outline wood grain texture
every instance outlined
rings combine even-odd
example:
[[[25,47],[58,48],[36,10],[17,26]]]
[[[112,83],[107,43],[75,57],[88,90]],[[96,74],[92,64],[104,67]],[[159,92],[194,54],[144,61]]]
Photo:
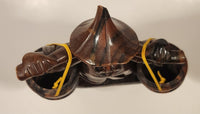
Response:
[[[110,16],[107,9],[101,6],[98,6],[97,12],[95,17],[94,19],[90,19],[82,23],[72,32],[70,40],[70,46],[71,50],[74,55],[75,56],[80,59],[87,64],[98,66],[104,66],[116,64],[123,64],[127,63],[135,56],[138,49],[139,43],[135,32],[127,25],[119,20],[110,17]]]

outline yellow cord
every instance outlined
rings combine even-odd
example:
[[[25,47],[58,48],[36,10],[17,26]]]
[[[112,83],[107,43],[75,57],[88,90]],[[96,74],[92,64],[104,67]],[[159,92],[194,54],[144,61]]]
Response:
[[[166,79],[161,75],[160,71],[157,71],[157,73],[160,79],[160,82],[158,83],[162,84],[165,83]]]
[[[59,85],[56,93],[55,96],[58,96],[59,95],[63,85],[68,72],[72,61],[72,55],[70,50],[67,44],[60,44],[54,43],[49,45],[56,45],[63,46],[67,52],[68,56],[68,62],[66,66],[66,69],[65,69],[63,74],[62,77],[61,77],[55,82],[53,87],[51,88],[57,88],[56,85],[57,84],[60,82],[60,84]]]
[[[142,58],[143,61],[150,74],[156,85],[159,91],[163,90],[162,89],[160,86],[156,77],[149,65],[146,59],[145,53],[146,51],[147,46],[153,38],[148,39],[145,43],[144,43],[141,54]],[[166,79],[165,78],[161,76],[160,72],[158,70],[157,74],[158,72],[158,76],[159,76],[161,81],[160,82],[161,84],[165,82]]]
[[[62,79],[62,77],[61,77],[55,82],[54,83],[54,84],[52,88],[55,89],[58,87],[58,83],[60,83]]]

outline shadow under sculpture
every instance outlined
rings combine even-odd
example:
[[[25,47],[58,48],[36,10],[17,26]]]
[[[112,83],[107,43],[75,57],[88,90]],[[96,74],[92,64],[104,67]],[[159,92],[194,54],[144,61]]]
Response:
[[[95,18],[90,19],[83,22],[72,32],[69,43],[67,43],[72,53],[72,63],[59,95],[55,96],[57,89],[52,88],[54,84],[62,75],[68,61],[68,56],[66,50],[62,47],[57,45],[45,46],[40,48],[34,52],[26,53],[22,59],[22,63],[17,66],[16,70],[17,76],[19,80],[25,80],[30,88],[39,95],[45,98],[53,100],[64,98],[70,94],[78,85],[81,87],[89,87],[110,85],[125,84],[138,82],[142,82],[146,87],[153,91],[161,93],[169,92],[180,86],[184,79],[187,71],[187,61],[183,51],[173,44],[163,39],[152,39],[146,47],[145,56],[148,63],[155,75],[158,81],[160,81],[159,74],[155,73],[159,71],[165,79],[165,83],[159,83],[159,86],[163,89],[159,90],[146,67],[141,56],[143,46],[146,41],[139,41],[135,32],[127,25],[123,22],[110,16],[106,8],[102,6],[98,6]]]

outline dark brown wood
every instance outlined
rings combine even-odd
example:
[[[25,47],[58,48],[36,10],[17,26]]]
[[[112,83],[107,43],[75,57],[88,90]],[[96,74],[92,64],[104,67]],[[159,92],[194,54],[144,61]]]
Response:
[[[160,79],[157,73],[158,70],[166,80],[166,82],[160,85],[162,89],[160,92],[151,77],[151,76],[145,65],[141,62],[140,64],[138,60],[137,71],[138,75],[137,76],[140,81],[148,88],[153,91],[161,93],[164,93],[169,92],[174,90],[180,86],[184,80],[187,72],[188,66],[187,60],[185,55],[183,51],[181,50],[176,46],[170,43],[163,39],[154,39],[147,47],[147,51],[146,56],[148,59],[150,66],[158,80],[159,82],[160,80]],[[135,57],[138,58],[140,57]]]
[[[72,32],[69,45],[73,55],[72,62],[70,69],[59,96],[55,97],[56,89],[52,89],[53,83],[61,77],[68,61],[68,57],[66,51],[63,47],[52,45],[54,46],[45,46],[33,52],[25,54],[20,65],[17,66],[16,71],[19,80],[26,80],[29,87],[39,95],[48,99],[60,99],[67,96],[75,89],[78,84],[82,87],[89,87],[119,84],[131,83],[140,81],[148,88],[153,91],[162,93],[171,91],[179,87],[183,81],[186,75],[188,65],[186,57],[183,51],[173,44],[163,39],[153,39],[148,45],[146,51],[146,57],[149,64],[157,78],[160,82],[156,71],[160,71],[164,78],[166,78],[166,82],[160,85],[163,91],[158,91],[156,86],[142,60],[141,55],[142,48],[145,41],[141,41],[139,42],[135,33],[130,27],[121,21],[111,17],[110,16],[106,8],[98,6],[97,12],[95,18],[83,22]],[[80,77],[80,83],[78,81]]]
[[[56,81],[62,76],[63,72],[64,71],[58,72],[50,73],[42,75],[42,76],[30,78],[26,80],[27,83],[30,88],[36,93],[40,96],[47,99],[52,100],[56,100],[61,99],[68,96],[69,95],[74,91],[78,84],[79,74],[78,70],[79,70],[78,66],[72,66],[69,70],[69,72],[66,78],[61,91],[59,95],[57,96],[55,96],[57,89],[54,89],[52,88],[55,81]]]
[[[32,52],[25,54],[22,60],[22,63],[17,66],[16,69],[17,76],[19,80],[25,80],[29,78],[40,76],[45,74],[46,73],[51,73],[63,71],[65,68],[68,60],[68,56],[66,50],[62,47],[54,45],[52,46],[45,46],[37,50],[35,51],[37,52]],[[74,56],[72,66],[78,62],[80,60],[77,60]]]
[[[78,84],[79,74],[79,69],[77,65],[80,61],[74,57],[72,59],[72,63],[68,74],[61,91],[59,95],[60,96],[55,96],[57,89],[52,89],[54,82],[58,80],[62,75],[67,63],[68,58],[66,50],[62,47],[54,45],[50,46],[45,46],[41,48],[40,48],[34,52],[28,53],[24,55],[22,62],[22,64],[18,65],[16,69],[18,79],[21,80],[26,80],[27,83],[30,88],[39,95],[44,98],[54,100],[63,98],[71,94],[74,90]]]
[[[102,7],[103,6],[98,6],[98,10],[97,11],[96,16],[94,19],[90,19],[82,23],[72,32],[70,40],[70,44],[71,50],[74,56],[75,56],[85,63],[90,65],[101,66],[105,66],[117,64],[125,64],[129,62],[136,54],[138,50],[139,42],[137,38],[136,34],[129,26],[122,22],[114,18],[111,18],[106,8]]]
[[[149,64],[161,65],[164,64],[185,64],[187,61],[186,57],[183,50],[181,50],[178,48],[176,47],[175,49],[175,45],[169,42],[168,42],[164,39],[153,39],[148,45],[146,51],[146,59],[147,59]],[[140,41],[139,46],[138,52],[134,58],[131,60],[137,63],[143,63],[143,61],[141,55],[142,48],[145,41]]]

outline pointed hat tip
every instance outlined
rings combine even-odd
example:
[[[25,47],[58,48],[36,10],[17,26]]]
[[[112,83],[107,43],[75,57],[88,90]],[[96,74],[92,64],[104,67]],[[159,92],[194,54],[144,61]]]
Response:
[[[106,8],[104,6],[100,5],[98,5],[97,8],[103,8],[101,9]]]
[[[97,9],[96,17],[99,17],[97,15],[101,15],[105,18],[110,18],[110,16],[108,11],[106,7],[99,5],[98,5]]]

